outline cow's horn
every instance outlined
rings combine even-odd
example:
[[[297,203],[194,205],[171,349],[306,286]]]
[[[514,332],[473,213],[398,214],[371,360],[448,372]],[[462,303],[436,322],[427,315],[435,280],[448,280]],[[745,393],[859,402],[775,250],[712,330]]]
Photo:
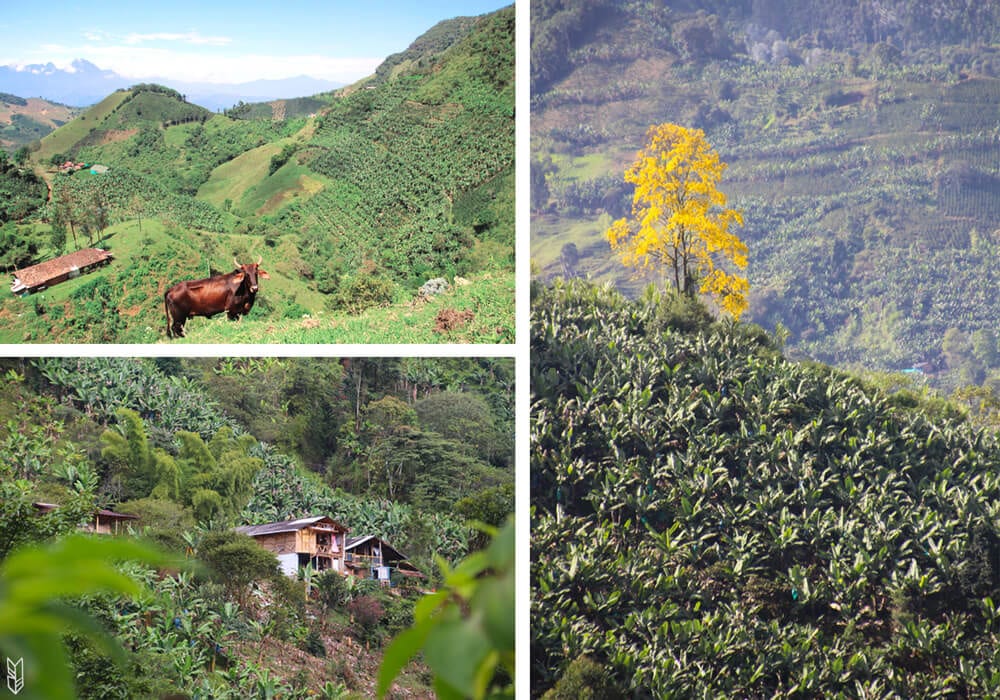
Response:
[[[259,256],[256,265],[259,266],[262,262],[262,256]]]
[[[241,266],[235,256],[234,259],[234,264],[236,268],[242,267]]]

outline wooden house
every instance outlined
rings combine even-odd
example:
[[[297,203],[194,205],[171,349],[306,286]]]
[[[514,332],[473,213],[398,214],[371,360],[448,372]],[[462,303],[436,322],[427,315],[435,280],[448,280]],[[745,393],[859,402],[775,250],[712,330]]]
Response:
[[[82,531],[100,534],[116,535],[125,532],[129,521],[134,521],[140,519],[135,515],[120,513],[104,509],[100,509],[94,512],[93,520],[80,527]],[[47,513],[59,507],[57,504],[41,502],[36,502],[32,505],[42,514]]]
[[[276,554],[283,572],[289,576],[295,576],[299,568],[311,564],[315,570],[333,569],[344,574],[344,557],[347,528],[326,516],[315,516],[293,520],[259,525],[237,527],[236,531],[252,537],[264,548]]]
[[[102,509],[96,512],[93,519],[88,525],[83,528],[86,531],[93,532],[99,534],[119,534],[126,531],[129,521],[138,520],[138,516],[129,514],[119,513],[110,510]]]
[[[406,556],[401,553],[384,540],[374,536],[347,537],[345,548],[345,562],[346,572],[359,578],[379,580],[383,585],[390,585],[392,573],[395,571],[398,575],[423,578],[424,576],[409,563]]]
[[[12,293],[20,295],[29,294],[78,276],[101,266],[109,264],[114,256],[106,250],[95,248],[87,248],[15,271],[11,289]]]

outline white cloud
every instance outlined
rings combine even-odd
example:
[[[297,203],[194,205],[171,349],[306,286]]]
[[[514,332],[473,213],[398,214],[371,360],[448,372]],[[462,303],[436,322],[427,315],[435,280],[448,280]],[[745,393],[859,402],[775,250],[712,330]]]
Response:
[[[124,38],[124,42],[129,45],[153,42],[180,42],[194,45],[215,46],[225,46],[232,43],[232,38],[220,36],[203,36],[195,31],[183,33],[176,33],[164,32],[143,34],[139,33],[131,33]]]
[[[4,59],[0,48],[0,65],[23,65],[31,63],[52,63],[63,70],[72,70],[72,62],[77,59],[85,59],[102,69],[111,70],[127,78],[142,81],[157,78],[188,82],[240,83],[263,79],[280,79],[303,75],[337,82],[350,83],[371,74],[382,61],[383,57],[338,57],[314,54],[291,55],[241,54],[236,52],[233,46],[211,44],[212,37],[203,37],[195,32],[184,34],[159,33],[130,35],[134,40],[127,44],[122,36],[116,37],[95,28],[81,35],[82,43],[71,45],[50,43],[36,46],[26,55]],[[147,42],[169,40],[175,42],[168,45],[152,45]]]
[[[239,83],[262,79],[279,79],[303,75],[339,82],[352,82],[372,73],[383,59],[372,57],[351,57],[343,58],[315,55],[278,56],[253,54],[245,55],[207,53],[127,45],[123,46],[90,46],[78,52],[79,56],[102,68],[112,70],[125,77],[134,79],[165,78],[188,82]]]

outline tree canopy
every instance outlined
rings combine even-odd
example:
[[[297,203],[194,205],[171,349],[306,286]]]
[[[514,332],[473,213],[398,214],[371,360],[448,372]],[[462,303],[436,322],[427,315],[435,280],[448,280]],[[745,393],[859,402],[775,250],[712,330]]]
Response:
[[[666,123],[649,127],[646,147],[638,152],[635,161],[625,172],[625,180],[635,186],[631,218],[617,219],[606,233],[611,246],[621,257],[624,264],[643,272],[662,268],[677,291],[693,297],[696,290],[714,298],[722,309],[737,317],[747,308],[749,284],[746,278],[727,271],[716,262],[720,259],[741,270],[747,265],[747,246],[729,230],[733,224],[742,225],[742,214],[737,210],[726,208],[727,199],[717,186],[726,167],[700,130]]]

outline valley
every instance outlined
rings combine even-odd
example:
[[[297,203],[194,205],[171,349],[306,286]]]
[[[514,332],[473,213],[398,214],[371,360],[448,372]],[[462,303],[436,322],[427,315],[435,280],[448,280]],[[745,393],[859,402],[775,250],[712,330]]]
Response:
[[[613,283],[634,296],[655,278],[630,279],[611,254],[603,234],[613,219],[626,215],[631,194],[622,176],[650,124],[670,121],[702,129],[728,166],[722,185],[732,205],[743,211],[745,226],[737,232],[750,248],[749,278],[751,286],[749,319],[786,334],[790,353],[856,369],[887,372],[919,368],[918,379],[950,392],[961,385],[998,382],[994,259],[1000,240],[1000,213],[997,209],[997,106],[1000,102],[1000,55],[988,41],[960,43],[958,29],[923,24],[919,12],[894,8],[893,20],[882,29],[891,39],[863,36],[864,21],[845,4],[801,13],[774,9],[781,3],[763,3],[751,13],[737,3],[715,3],[711,12],[696,13],[684,3],[660,4],[656,10],[639,3],[593,3],[541,20],[533,54],[532,139],[532,259],[541,279],[570,275]],[[572,37],[565,53],[550,51],[558,24]]]

